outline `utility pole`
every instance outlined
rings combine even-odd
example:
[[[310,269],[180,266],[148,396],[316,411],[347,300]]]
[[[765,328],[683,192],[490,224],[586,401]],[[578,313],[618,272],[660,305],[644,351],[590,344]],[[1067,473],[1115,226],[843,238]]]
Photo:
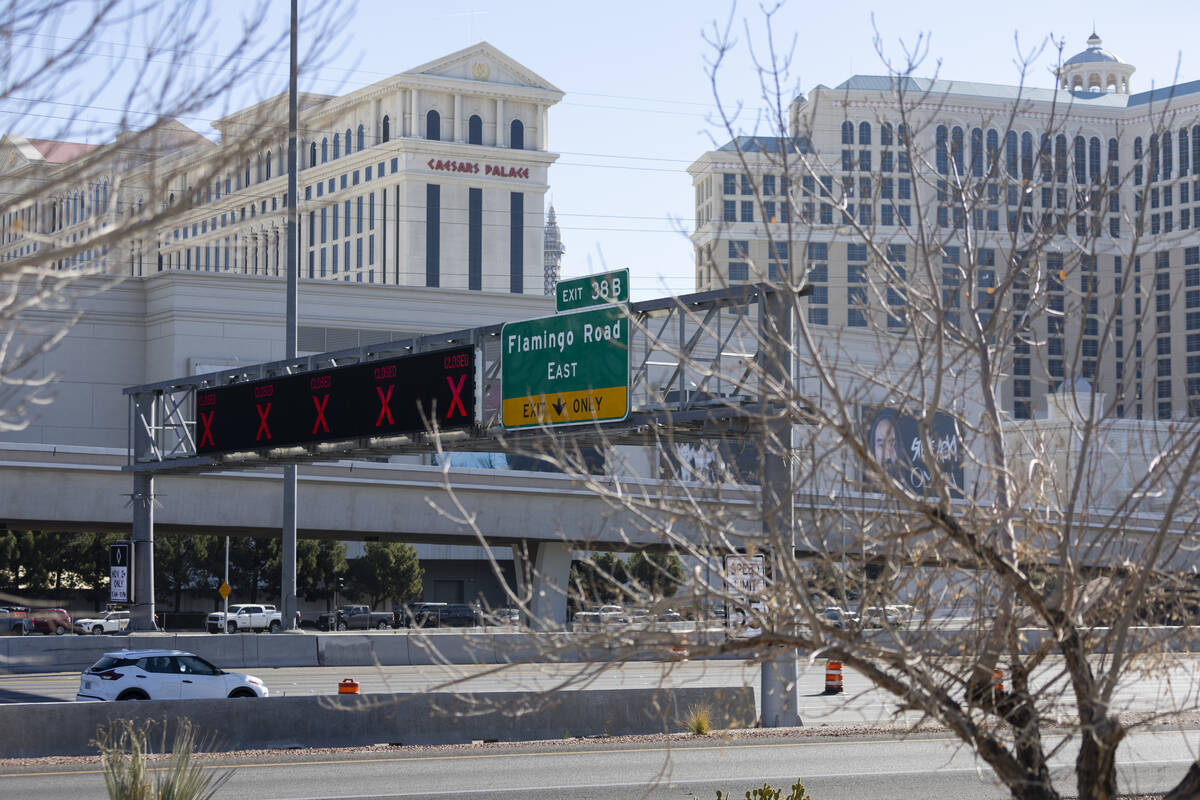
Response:
[[[298,0],[291,0],[290,38],[288,169],[287,208],[287,241],[286,260],[287,264],[285,337],[286,359],[296,359],[298,326],[297,317],[298,271],[297,224],[297,158],[298,98],[297,82],[298,66]],[[283,492],[282,571],[281,590],[282,626],[284,630],[296,630],[297,594],[297,467],[292,463],[283,468]]]

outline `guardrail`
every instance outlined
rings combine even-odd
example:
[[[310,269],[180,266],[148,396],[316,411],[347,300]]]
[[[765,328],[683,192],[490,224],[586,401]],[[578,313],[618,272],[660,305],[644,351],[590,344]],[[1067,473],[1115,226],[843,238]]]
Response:
[[[170,742],[179,720],[187,718],[202,736],[214,735],[212,748],[220,751],[269,748],[366,746],[376,744],[430,745],[495,741],[524,741],[598,735],[632,735],[683,731],[689,708],[706,705],[715,729],[753,726],[756,720],[754,692],[750,687],[565,691],[547,695],[521,692],[340,695],[241,699],[38,704],[35,725],[30,723],[30,705],[0,706],[0,758],[91,755],[98,751],[92,743],[99,730],[123,720],[152,727],[151,743],[163,741],[157,733],[165,727]]]

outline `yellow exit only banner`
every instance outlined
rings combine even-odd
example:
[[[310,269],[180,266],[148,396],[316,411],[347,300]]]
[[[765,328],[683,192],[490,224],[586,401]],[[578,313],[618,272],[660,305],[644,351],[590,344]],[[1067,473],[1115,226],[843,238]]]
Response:
[[[617,386],[511,398],[503,400],[502,417],[506,426],[517,427],[617,419],[624,418],[627,412],[626,404],[628,395],[627,386]]]

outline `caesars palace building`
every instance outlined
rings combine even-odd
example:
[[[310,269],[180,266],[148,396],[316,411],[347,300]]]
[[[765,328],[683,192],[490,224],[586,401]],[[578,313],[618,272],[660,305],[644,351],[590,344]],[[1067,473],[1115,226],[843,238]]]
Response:
[[[1117,417],[1166,420],[1200,416],[1200,80],[1131,94],[1132,66],[1107,50],[1094,32],[1084,50],[1063,62],[1054,88],[856,75],[834,88],[821,85],[791,102],[789,137],[739,137],[694,161],[696,289],[779,277],[786,268],[805,275],[815,290],[806,303],[808,324],[852,341],[855,329],[905,328],[903,286],[879,287],[880,275],[940,275],[947,323],[953,325],[961,312],[989,315],[995,308],[991,295],[1013,268],[1045,275],[1044,314],[1031,314],[1029,335],[1015,343],[1003,401],[1016,420],[1044,416],[1047,396],[1067,381],[1086,380],[1111,400]],[[1002,302],[1014,303],[1017,314],[1032,308],[1029,285],[1017,281]],[[920,231],[938,246],[919,248]],[[884,254],[892,267],[883,271],[876,254]]]
[[[173,120],[129,146],[123,134],[106,147],[8,134],[0,138],[0,193],[36,199],[0,216],[0,260],[44,256],[57,269],[98,268],[103,276],[88,281],[105,291],[84,293],[76,305],[82,316],[60,343],[36,362],[37,375],[55,374],[50,404],[30,407],[27,427],[0,435],[0,449],[83,447],[123,454],[129,437],[125,387],[284,358],[288,94],[284,93],[215,121],[215,142]],[[551,314],[563,248],[552,216],[545,222],[548,170],[558,156],[548,150],[548,110],[564,96],[558,88],[488,44],[481,43],[341,96],[300,95],[298,129],[299,341],[301,355]],[[136,236],[74,252],[122,218],[139,218],[153,205],[164,212],[162,226],[143,226]],[[423,545],[421,559],[457,558],[447,546]],[[471,582],[459,585],[435,599],[471,599]],[[69,311],[39,312],[41,322],[68,319]]]

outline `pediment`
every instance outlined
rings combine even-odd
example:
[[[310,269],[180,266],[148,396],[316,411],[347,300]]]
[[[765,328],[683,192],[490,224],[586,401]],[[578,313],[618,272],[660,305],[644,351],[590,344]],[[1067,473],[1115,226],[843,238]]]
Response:
[[[528,88],[554,92],[561,95],[562,91],[541,76],[517,62],[487,42],[482,42],[407,71],[405,75],[420,75],[492,83],[509,87]]]

